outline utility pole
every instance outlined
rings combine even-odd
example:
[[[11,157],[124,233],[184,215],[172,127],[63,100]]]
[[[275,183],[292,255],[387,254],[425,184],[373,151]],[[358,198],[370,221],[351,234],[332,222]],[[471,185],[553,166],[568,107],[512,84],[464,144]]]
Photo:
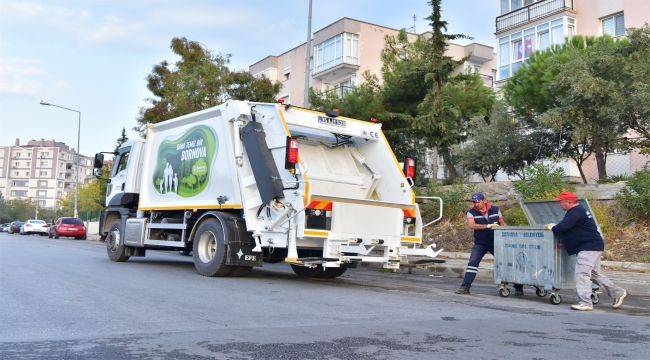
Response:
[[[74,218],[78,217],[78,197],[79,179],[80,157],[80,133],[81,111],[54,104],[49,103],[41,100],[40,105],[47,106],[55,107],[74,112],[78,113],[77,141],[77,147],[75,151],[76,174],[75,179],[74,207]]]
[[[309,107],[309,100],[310,80],[311,74],[310,63],[312,43],[312,32],[311,28],[312,24],[312,0],[309,0],[308,19],[307,37],[306,46],[306,52],[305,67],[306,67],[304,83],[304,107],[307,108]]]

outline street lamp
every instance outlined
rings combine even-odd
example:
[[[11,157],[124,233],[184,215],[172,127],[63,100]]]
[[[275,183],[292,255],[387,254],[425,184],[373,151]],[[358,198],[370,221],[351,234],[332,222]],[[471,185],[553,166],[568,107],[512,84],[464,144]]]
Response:
[[[75,157],[76,155],[76,171],[75,182],[74,205],[74,217],[77,218],[78,216],[78,190],[79,180],[80,158],[80,127],[81,115],[80,111],[57,105],[46,102],[41,100],[40,105],[46,106],[50,106],[55,107],[74,112],[78,113],[78,120],[77,147]]]

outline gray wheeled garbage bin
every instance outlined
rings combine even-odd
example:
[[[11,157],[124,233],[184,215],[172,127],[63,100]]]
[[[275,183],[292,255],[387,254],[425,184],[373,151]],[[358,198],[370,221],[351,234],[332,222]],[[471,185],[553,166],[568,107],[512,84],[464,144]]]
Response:
[[[554,304],[560,304],[562,299],[559,293],[560,289],[575,287],[574,273],[576,257],[568,255],[560,239],[543,225],[547,223],[558,223],[564,215],[564,211],[556,201],[535,201],[521,203],[531,226],[508,226],[496,228],[494,234],[494,282],[500,285],[498,294],[506,298],[510,293],[509,284],[521,284],[535,287],[537,296],[543,297],[550,293],[549,301]],[[586,200],[580,200],[581,204],[591,211],[589,204]],[[595,290],[592,299],[598,303],[598,294]]]

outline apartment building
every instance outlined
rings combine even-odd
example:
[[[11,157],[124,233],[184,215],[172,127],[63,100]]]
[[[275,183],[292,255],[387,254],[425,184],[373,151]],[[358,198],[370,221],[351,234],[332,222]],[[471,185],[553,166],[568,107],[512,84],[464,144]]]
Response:
[[[31,140],[22,145],[17,138],[14,145],[0,147],[0,191],[6,200],[23,199],[29,199],[35,201],[42,207],[52,208],[58,206],[60,199],[68,192],[74,191],[76,171],[75,157],[76,151],[64,143],[53,140]],[[80,184],[86,183],[92,178],[93,158],[80,155],[80,167],[79,174]]]
[[[367,71],[381,79],[381,53],[385,46],[386,35],[396,36],[400,30],[345,17],[313,33],[312,48],[310,66],[310,87],[317,91],[336,91],[341,94],[362,82],[362,75]],[[282,87],[279,96],[289,103],[300,106],[304,105],[304,95],[306,42],[278,55],[270,55],[251,65],[248,70],[255,76],[264,76],[273,81],[281,81]],[[478,72],[488,86],[493,87],[495,73],[493,48],[485,44],[473,43],[464,46],[451,43],[447,51],[448,55],[456,59],[467,58],[466,62],[456,71]],[[414,33],[407,33],[410,39],[415,40],[418,35]]]
[[[534,51],[543,50],[554,44],[563,44],[566,38],[574,35],[599,36],[606,34],[614,37],[625,36],[627,27],[640,27],[650,22],[650,1],[646,0],[500,0],[500,15],[495,18],[495,34],[497,42],[497,65],[496,88],[502,86],[522,65]],[[608,153],[607,168],[608,175],[630,175],[641,169],[650,168],[650,157],[633,150],[626,153]],[[578,168],[574,162],[568,160],[556,164],[563,168],[567,177],[576,180],[580,179]],[[595,182],[598,177],[595,160],[591,157],[584,165],[585,174],[589,182]],[[507,176],[500,174],[497,180],[506,180]],[[634,137],[634,133],[627,137]]]
[[[554,44],[564,43],[565,38],[578,34],[592,36],[600,36],[604,34],[616,37],[625,35],[626,28],[643,26],[645,22],[650,22],[650,1],[646,0],[500,0],[500,13],[495,22],[496,30],[498,61],[497,82],[499,83],[513,75],[530,56],[534,51],[543,50]]]

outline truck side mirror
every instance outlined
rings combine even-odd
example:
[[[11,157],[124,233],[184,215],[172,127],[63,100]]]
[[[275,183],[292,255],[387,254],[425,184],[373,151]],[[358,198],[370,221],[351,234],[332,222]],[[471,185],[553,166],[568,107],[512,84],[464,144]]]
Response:
[[[102,169],[104,162],[104,154],[100,153],[96,153],[94,157],[94,168],[100,170]]]

